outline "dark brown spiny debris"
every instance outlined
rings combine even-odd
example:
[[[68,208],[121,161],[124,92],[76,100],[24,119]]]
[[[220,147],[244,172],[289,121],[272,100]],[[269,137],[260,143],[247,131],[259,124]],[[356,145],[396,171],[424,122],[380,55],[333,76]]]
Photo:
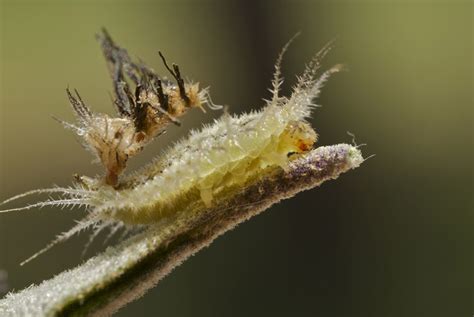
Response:
[[[158,97],[160,104],[165,111],[168,111],[169,107],[168,100],[168,96],[163,93],[163,89],[162,82],[161,80],[157,80],[157,85],[156,89],[157,91]]]
[[[164,64],[167,69],[177,81],[180,93],[181,98],[186,102],[186,105],[189,105],[190,101],[187,95],[186,94],[184,86],[184,81],[181,76],[179,68],[179,66],[173,63],[172,66],[173,66],[173,70],[170,69],[163,54],[159,50],[159,54]]]
[[[74,90],[77,97],[77,100],[71,93],[68,87],[66,90],[70,103],[74,110],[76,114],[82,121],[86,121],[91,119],[92,115],[89,108],[87,107],[81,98],[77,90],[76,89]]]

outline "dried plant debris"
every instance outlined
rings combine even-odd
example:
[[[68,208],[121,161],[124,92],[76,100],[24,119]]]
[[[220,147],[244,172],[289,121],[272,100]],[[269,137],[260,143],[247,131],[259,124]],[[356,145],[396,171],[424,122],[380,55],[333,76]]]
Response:
[[[166,68],[175,80],[174,82],[158,76],[155,71],[142,63],[136,63],[132,61],[126,50],[116,45],[104,29],[97,37],[101,45],[113,82],[115,96],[114,103],[119,117],[111,117],[105,114],[97,114],[92,112],[82,99],[76,90],[73,95],[68,88],[67,93],[71,105],[77,117],[77,125],[63,122],[65,128],[70,128],[80,136],[85,147],[93,153],[106,169],[105,183],[117,187],[119,183],[119,177],[125,169],[128,159],[136,155],[157,136],[164,132],[168,124],[173,123],[179,125],[179,117],[183,115],[191,108],[199,108],[205,111],[205,105],[212,109],[220,109],[209,100],[207,89],[200,89],[198,83],[185,82],[181,74],[179,66],[175,64],[170,67],[162,53],[159,54]],[[128,81],[134,84],[132,88]]]
[[[118,117],[93,113],[76,91],[67,90],[68,97],[77,118],[77,124],[60,122],[80,136],[85,147],[95,155],[105,168],[105,177],[76,176],[73,186],[33,190],[8,199],[3,204],[34,194],[58,195],[24,207],[6,209],[0,212],[16,211],[48,206],[86,206],[86,216],[73,228],[62,234],[23,263],[28,262],[54,245],[86,229],[92,229],[91,241],[101,230],[139,232],[115,248],[111,248],[72,271],[64,273],[51,280],[17,294],[10,294],[0,304],[0,313],[46,315],[71,310],[96,311],[111,312],[127,302],[139,296],[188,256],[208,244],[217,236],[282,199],[287,198],[304,189],[311,188],[348,170],[359,166],[363,160],[357,146],[343,145],[313,149],[318,136],[307,120],[316,106],[314,101],[325,81],[334,73],[344,68],[339,64],[319,73],[321,61],[331,48],[331,42],[315,55],[298,78],[289,97],[280,96],[282,58],[291,41],[284,46],[277,59],[271,88],[272,96],[261,109],[238,115],[232,115],[227,111],[217,120],[177,142],[154,161],[134,173],[124,174],[128,159],[137,154],[157,136],[164,132],[168,124],[179,124],[179,118],[191,108],[221,108],[212,103],[207,89],[200,89],[198,83],[185,82],[180,69],[175,63],[170,66],[160,51],[159,56],[174,81],[159,76],[145,64],[133,62],[125,49],[118,47],[104,29],[98,36],[113,82]],[[50,295],[41,298],[45,291]]]

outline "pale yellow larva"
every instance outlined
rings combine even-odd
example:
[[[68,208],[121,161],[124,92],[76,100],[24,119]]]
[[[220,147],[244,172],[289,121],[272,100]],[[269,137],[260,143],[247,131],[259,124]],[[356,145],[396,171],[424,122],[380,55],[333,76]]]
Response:
[[[306,120],[310,116],[314,100],[318,95],[323,84],[331,74],[340,70],[342,65],[337,65],[317,76],[321,61],[330,49],[331,45],[325,46],[308,64],[303,74],[299,77],[290,97],[279,96],[279,90],[282,80],[280,73],[280,64],[284,53],[288,47],[288,42],[278,57],[272,82],[272,97],[261,110],[239,115],[231,115],[226,112],[211,125],[204,127],[198,131],[192,131],[188,137],[178,142],[156,160],[135,173],[118,178],[121,174],[117,173],[110,179],[79,177],[72,188],[55,188],[31,191],[11,198],[4,203],[35,193],[59,193],[63,199],[45,201],[24,207],[5,210],[3,212],[53,205],[64,206],[87,205],[87,216],[71,230],[61,235],[46,248],[35,254],[32,258],[43,252],[55,243],[66,239],[79,231],[92,226],[98,230],[108,227],[129,227],[153,225],[168,217],[178,210],[186,212],[188,206],[195,204],[203,204],[210,207],[213,203],[213,197],[233,188],[244,186],[248,180],[257,178],[264,169],[277,166],[285,169],[293,156],[310,150],[317,139],[317,134]],[[74,100],[79,110],[80,120],[94,120],[107,123],[97,135],[111,135],[112,121],[108,122],[109,118],[97,119],[77,96]],[[127,133],[128,146],[135,146],[135,137],[140,143],[143,139],[137,138],[137,129],[133,130],[124,119],[120,119],[124,128],[117,129],[114,133],[122,137]],[[196,106],[209,102],[207,93],[193,90]],[[85,122],[84,127],[73,127],[83,133],[94,124]],[[196,86],[183,84],[184,96]],[[106,168],[112,165],[106,158],[101,160]],[[92,143],[94,149],[99,149],[98,154],[104,153],[96,143]],[[158,127],[150,133],[151,138],[157,134]],[[178,91],[169,86],[168,91]],[[162,99],[155,98],[155,102],[159,103]],[[145,98],[138,95],[136,100]]]

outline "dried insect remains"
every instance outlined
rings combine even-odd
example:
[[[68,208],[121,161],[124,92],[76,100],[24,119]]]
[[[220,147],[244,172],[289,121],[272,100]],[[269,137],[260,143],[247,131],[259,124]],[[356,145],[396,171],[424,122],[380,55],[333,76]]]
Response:
[[[139,153],[154,138],[164,132],[167,125],[171,123],[179,125],[179,117],[183,115],[191,108],[200,108],[204,111],[205,103],[212,109],[221,108],[211,103],[209,97],[207,89],[200,89],[198,83],[186,83],[183,79],[178,65],[174,64],[170,68],[162,53],[159,54],[165,66],[177,83],[160,77],[150,68],[142,63],[136,63],[132,61],[126,50],[116,45],[104,29],[97,37],[101,45],[113,81],[115,97],[114,101],[119,117],[115,118],[104,114],[94,114],[84,102],[77,91],[73,94],[67,88],[67,95],[78,120],[78,124],[74,125],[60,120],[64,126],[72,130],[81,137],[85,147],[95,155],[106,169],[105,183],[117,187],[119,183],[119,177],[125,169],[128,159]],[[134,90],[129,86],[126,76],[134,84]]]

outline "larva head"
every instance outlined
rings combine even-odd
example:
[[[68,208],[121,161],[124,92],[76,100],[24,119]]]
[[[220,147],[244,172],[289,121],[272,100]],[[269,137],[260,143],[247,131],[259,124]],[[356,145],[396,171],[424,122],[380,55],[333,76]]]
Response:
[[[301,153],[306,152],[312,149],[317,140],[317,134],[314,130],[309,123],[302,121],[292,121],[287,127],[283,133],[281,137],[280,145],[285,147],[286,153]]]

